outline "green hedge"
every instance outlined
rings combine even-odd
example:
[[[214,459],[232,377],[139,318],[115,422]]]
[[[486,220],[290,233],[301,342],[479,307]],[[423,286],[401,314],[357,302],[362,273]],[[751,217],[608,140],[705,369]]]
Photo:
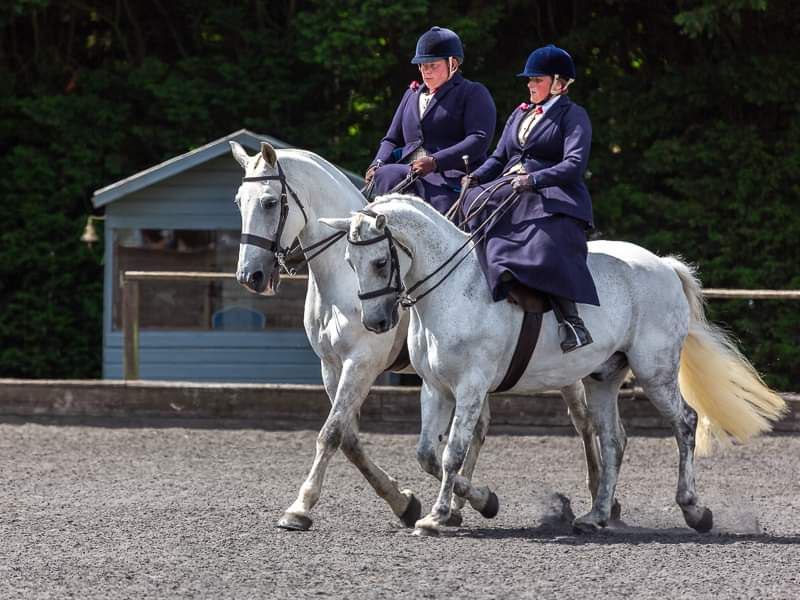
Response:
[[[795,208],[800,197],[800,105],[796,97],[800,75],[795,53],[799,5],[789,0],[703,0],[656,3],[628,0],[557,2],[471,2],[410,0],[396,5],[379,1],[188,2],[68,2],[17,0],[4,3],[0,19],[0,212],[4,226],[0,251],[0,377],[98,377],[101,371],[102,251],[78,244],[93,190],[244,126],[314,150],[347,168],[364,171],[404,88],[417,74],[408,60],[418,34],[436,23],[459,31],[466,47],[465,76],[484,82],[494,94],[501,124],[510,110],[525,98],[524,81],[514,77],[532,48],[552,41],[570,49],[580,72],[571,96],[591,113],[594,129],[590,183],[600,236],[637,242],[661,254],[677,254],[698,265],[706,287],[800,289],[800,218]],[[800,306],[791,302],[712,301],[709,312],[740,338],[745,351],[773,385],[783,389],[799,388]]]

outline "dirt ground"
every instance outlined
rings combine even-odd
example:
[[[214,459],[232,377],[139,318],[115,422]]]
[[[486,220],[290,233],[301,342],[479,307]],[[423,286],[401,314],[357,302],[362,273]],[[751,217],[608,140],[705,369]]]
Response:
[[[439,538],[413,537],[340,454],[333,460],[311,532],[286,532],[273,525],[295,496],[312,460],[316,432],[135,426],[121,422],[100,426],[5,422],[0,427],[0,597],[5,598],[596,598],[798,598],[800,587],[800,436],[771,436],[698,462],[697,481],[702,500],[715,512],[716,529],[704,536],[686,528],[674,501],[677,456],[672,438],[631,436],[618,490],[626,525],[591,536],[576,536],[552,511],[554,491],[569,497],[576,514],[589,509],[578,438],[566,435],[490,435],[476,473],[476,482],[489,484],[501,500],[500,514],[491,521],[466,508],[464,525]],[[378,463],[419,496],[428,511],[439,485],[421,471],[414,457],[415,435],[364,434],[368,450]]]

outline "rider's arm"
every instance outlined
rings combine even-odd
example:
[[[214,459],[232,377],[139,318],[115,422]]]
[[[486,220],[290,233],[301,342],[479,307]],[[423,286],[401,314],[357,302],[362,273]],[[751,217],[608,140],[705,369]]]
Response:
[[[471,162],[485,154],[488,149],[492,139],[496,123],[496,108],[490,93],[486,87],[478,83],[471,82],[469,91],[466,95],[463,116],[463,120],[465,135],[464,139],[458,143],[443,149],[433,154],[436,161],[438,171],[455,170],[464,171],[463,155],[468,155]]]
[[[591,123],[585,110],[581,107],[573,104],[564,114],[561,123],[564,139],[562,160],[550,167],[528,172],[533,175],[534,186],[538,188],[553,186],[574,185],[580,182],[588,165],[592,133]]]
[[[406,105],[413,93],[412,89],[407,89],[394,115],[388,130],[386,134],[380,143],[379,148],[371,164],[375,164],[379,161],[385,164],[395,162],[392,157],[392,152],[398,147],[403,147],[405,143],[402,128],[402,123],[403,115]]]
[[[481,183],[494,180],[501,174],[510,157],[509,143],[511,139],[509,133],[516,111],[514,111],[509,117],[506,122],[503,132],[496,148],[492,155],[488,157],[486,161],[472,173],[472,177],[477,179]]]

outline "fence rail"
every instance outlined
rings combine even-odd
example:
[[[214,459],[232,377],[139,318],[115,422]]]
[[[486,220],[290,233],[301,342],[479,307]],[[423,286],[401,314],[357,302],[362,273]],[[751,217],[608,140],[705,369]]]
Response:
[[[226,272],[150,271],[126,271],[121,274],[123,335],[124,343],[124,379],[129,380],[139,379],[139,282],[146,281],[209,281],[235,279],[235,274]],[[800,290],[756,290],[709,288],[704,290],[704,297],[711,299],[787,300],[800,300]],[[289,280],[308,280],[306,275],[281,276]]]

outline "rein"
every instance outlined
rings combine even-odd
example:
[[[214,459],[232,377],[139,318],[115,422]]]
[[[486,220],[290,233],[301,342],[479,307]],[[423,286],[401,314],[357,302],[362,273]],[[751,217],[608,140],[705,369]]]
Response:
[[[419,179],[419,175],[411,171],[409,171],[405,178],[387,192],[385,194],[392,194],[401,192],[414,183]],[[375,179],[373,174],[373,178],[360,190],[368,202],[373,202],[373,194],[375,183]]]
[[[388,227],[384,227],[384,234],[368,240],[354,240],[348,237],[347,242],[354,245],[369,245],[386,240],[389,245],[391,268],[389,280],[389,285],[381,289],[359,294],[359,299],[364,300],[394,293],[397,297],[397,302],[406,308],[410,308],[441,285],[462,263],[469,256],[469,252],[465,253],[434,285],[415,297],[410,294],[418,289],[458,257],[459,253],[471,242],[475,242],[470,250],[484,239],[488,233],[490,223],[504,214],[520,197],[519,193],[513,192],[481,223],[462,245],[453,252],[442,264],[407,290],[405,290],[400,275],[400,269],[394,239]],[[361,213],[374,218],[378,215],[368,209],[362,209]],[[491,189],[490,197],[502,184],[498,185]],[[401,245],[400,246],[411,258],[411,254]],[[488,202],[488,198],[479,208],[477,212]]]

